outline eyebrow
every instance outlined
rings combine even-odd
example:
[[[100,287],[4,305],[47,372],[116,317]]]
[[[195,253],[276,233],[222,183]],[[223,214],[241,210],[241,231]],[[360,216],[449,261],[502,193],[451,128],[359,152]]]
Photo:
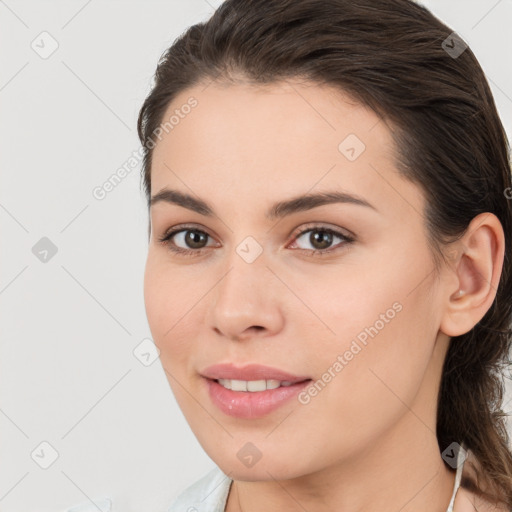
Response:
[[[343,192],[337,191],[324,192],[300,195],[293,198],[275,203],[266,213],[266,218],[270,220],[279,219],[291,214],[312,209],[319,206],[336,203],[345,203],[368,207],[376,211],[378,211],[375,207],[363,198]],[[152,197],[150,201],[150,207],[162,202],[177,205],[195,212],[202,215],[210,217],[214,216],[214,209],[206,202],[189,194],[175,190],[164,188]]]

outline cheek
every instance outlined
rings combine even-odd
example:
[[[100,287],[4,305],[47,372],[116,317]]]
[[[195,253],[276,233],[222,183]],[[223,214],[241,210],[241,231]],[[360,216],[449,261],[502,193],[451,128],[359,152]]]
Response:
[[[211,418],[202,407],[198,406],[198,398],[191,398],[197,391],[190,379],[193,372],[191,362],[198,349],[197,343],[199,338],[197,334],[200,324],[198,301],[206,290],[208,283],[198,286],[201,281],[193,280],[181,269],[174,268],[159,254],[155,254],[149,250],[144,277],[144,296],[146,313],[153,340],[160,352],[160,362],[173,394],[180,408],[195,432],[211,422]],[[192,287],[191,282],[197,284]]]
[[[421,390],[431,358],[435,333],[429,332],[432,328],[428,321],[428,303],[424,301],[424,297],[416,296],[401,300],[402,310],[379,331],[380,324],[371,326],[378,330],[370,329],[361,332],[369,333],[366,344],[358,343],[361,349],[346,365],[331,390],[331,400],[335,404],[337,416],[346,418],[348,430],[355,435],[372,438],[393,425],[411,408],[417,409],[416,399]]]
[[[150,250],[146,263],[144,278],[144,299],[147,319],[153,336],[154,342],[158,345],[160,344],[164,333],[172,326],[172,313],[174,310],[172,302],[172,293],[169,293],[168,284],[169,279]]]
[[[323,281],[310,296],[311,302],[319,315],[332,330],[332,343],[328,344],[335,350],[348,349],[351,341],[357,338],[364,345],[364,341],[382,340],[372,344],[379,348],[385,350],[410,346],[409,340],[416,336],[425,337],[427,328],[432,329],[432,311],[435,301],[428,288],[432,286],[431,265],[427,249],[420,250],[421,244],[411,244],[400,251],[395,250],[396,245],[390,242],[376,250],[369,249],[361,253],[357,262],[350,260],[350,264],[342,268],[340,272]]]
[[[194,319],[194,304],[197,304],[202,294],[204,295],[203,286],[190,286],[190,281],[183,278],[183,273],[178,270],[174,270],[159,257],[150,251],[147,259],[144,278],[144,297],[146,314],[153,339],[160,351],[160,357],[165,368],[176,368],[183,364],[184,359],[193,346],[193,336],[190,330],[198,323]]]
[[[381,261],[386,264],[368,266],[364,272],[347,272],[318,287],[308,295],[306,300],[322,320],[332,331],[323,336],[316,346],[305,350],[313,374],[321,381],[317,387],[318,395],[310,400],[317,402],[319,418],[327,403],[331,404],[332,415],[345,417],[355,430],[366,423],[370,429],[373,415],[379,410],[379,417],[390,419],[404,409],[403,402],[411,403],[419,389],[431,358],[438,328],[435,310],[435,296],[428,291],[432,284],[432,279],[426,277],[430,268],[427,259],[411,264],[409,259],[404,255],[400,257],[383,257]]]

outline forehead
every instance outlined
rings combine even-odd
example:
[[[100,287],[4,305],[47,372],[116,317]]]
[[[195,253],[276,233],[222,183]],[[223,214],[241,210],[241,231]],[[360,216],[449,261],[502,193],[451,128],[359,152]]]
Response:
[[[169,120],[171,125],[162,134],[162,144],[158,144],[154,152],[155,160],[163,152],[170,156],[183,156],[191,148],[207,151],[209,158],[224,161],[230,159],[247,157],[264,159],[266,154],[257,151],[265,148],[274,162],[278,153],[288,158],[295,155],[299,160],[305,152],[315,158],[327,150],[329,156],[339,157],[339,144],[349,135],[365,144],[366,149],[383,149],[392,145],[387,127],[374,112],[339,90],[317,84],[285,81],[267,85],[209,83],[193,87],[181,92],[169,105],[162,119],[162,126]],[[187,155],[188,159],[205,156],[200,152]],[[311,147],[317,149],[313,154],[309,151]]]
[[[152,194],[166,187],[189,189],[200,195],[221,199],[228,193],[236,194],[240,201],[252,197],[275,199],[306,192],[317,186],[342,188],[386,202],[386,197],[377,198],[385,188],[389,204],[396,203],[400,188],[409,187],[405,194],[417,194],[418,190],[396,173],[395,148],[389,127],[377,114],[338,89],[316,84],[288,81],[260,86],[242,83],[233,85],[214,83],[198,85],[181,92],[168,107],[163,117],[162,124],[174,116],[171,130],[164,131],[154,150],[152,170]]]

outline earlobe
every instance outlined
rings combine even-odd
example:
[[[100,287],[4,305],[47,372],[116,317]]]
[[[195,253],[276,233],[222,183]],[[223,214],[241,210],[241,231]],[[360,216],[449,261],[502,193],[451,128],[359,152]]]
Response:
[[[491,306],[495,298],[502,270],[504,255],[504,234],[502,226],[499,220],[494,214],[486,212],[478,215],[471,222],[463,237],[455,243],[457,248],[451,248],[452,260],[452,265],[446,270],[453,275],[446,281],[445,294],[446,300],[440,330],[448,336],[459,336],[468,332],[480,321]]]

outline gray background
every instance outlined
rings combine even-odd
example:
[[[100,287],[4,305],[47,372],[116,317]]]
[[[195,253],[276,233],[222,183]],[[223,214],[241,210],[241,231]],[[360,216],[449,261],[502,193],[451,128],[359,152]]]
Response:
[[[205,0],[167,1],[26,1],[0,0],[1,29],[0,120],[1,159],[0,220],[2,227],[0,297],[2,320],[0,371],[0,461],[0,511],[59,511],[76,504],[110,496],[115,511],[165,511],[176,494],[214,465],[195,440],[173,398],[158,360],[146,367],[132,352],[150,333],[145,316],[142,285],[147,243],[147,217],[138,166],[102,200],[93,198],[92,189],[101,185],[140,148],[135,129],[137,112],[147,92],[159,56],[187,26],[208,18],[220,1]],[[511,0],[430,0],[423,3],[464,38],[478,57],[488,77],[509,138],[512,134]],[[46,236],[58,250],[53,256],[47,241],[40,242],[38,258],[31,249]],[[39,466],[51,463],[54,449],[59,456],[47,470]],[[511,410],[510,392],[505,410]],[[54,43],[58,49],[47,57]],[[39,36],[45,30],[52,36]]]

